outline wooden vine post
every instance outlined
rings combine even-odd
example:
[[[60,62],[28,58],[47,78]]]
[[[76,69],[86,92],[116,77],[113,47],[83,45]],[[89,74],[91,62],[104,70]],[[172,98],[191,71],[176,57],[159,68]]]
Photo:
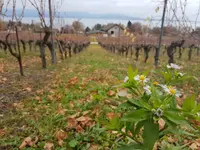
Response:
[[[165,0],[164,2],[164,6],[162,20],[160,34],[158,47],[156,48],[155,61],[155,66],[158,67],[159,56],[160,54],[158,53],[160,53],[162,38],[163,38],[164,26],[165,17],[167,5],[168,0]]]

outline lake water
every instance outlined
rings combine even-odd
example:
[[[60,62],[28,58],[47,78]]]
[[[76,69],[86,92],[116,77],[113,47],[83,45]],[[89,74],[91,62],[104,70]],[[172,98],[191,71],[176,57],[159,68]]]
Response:
[[[84,19],[80,19],[80,20],[84,25],[86,28],[87,26],[91,28],[96,24],[98,23],[103,24],[114,23],[118,24],[120,23],[126,26],[129,20],[125,20],[109,19],[90,19],[82,18]],[[76,18],[67,18],[57,19],[57,17],[54,21],[54,25],[56,28],[60,28],[62,26],[67,24],[70,25],[75,21],[78,19]],[[39,23],[40,21],[38,17],[34,17],[28,18],[30,17],[24,17],[22,21],[22,22],[26,23],[30,23],[34,22],[35,23]],[[132,23],[139,22],[143,24],[149,25],[150,23],[150,22],[143,20],[130,20]],[[152,21],[151,24],[151,26],[156,26],[160,27],[161,22],[159,21]],[[12,19],[10,18],[4,18],[4,21],[8,21]],[[188,23],[189,27],[190,26],[192,25],[194,29],[194,22],[193,22],[190,24]],[[49,18],[45,18],[46,22],[49,22]],[[200,26],[200,22],[199,23],[198,21],[197,26]]]
[[[125,25],[126,26],[129,20],[125,20],[109,19],[111,20],[105,19],[84,19],[84,18],[80,20],[84,25],[86,28],[87,26],[91,28],[96,24],[98,23],[103,24],[114,23],[118,24],[120,23]],[[63,25],[67,24],[72,25],[70,24],[74,23],[72,22],[77,20],[77,18],[64,18],[60,19],[55,19],[54,21],[54,25],[58,28],[62,26]],[[36,23],[40,22],[39,18],[35,17],[30,17],[32,18],[26,17],[24,17],[22,21],[24,23],[32,23],[32,20],[35,24]],[[145,21],[141,20],[131,20],[132,23],[139,22],[143,23]],[[4,21],[8,21],[12,19],[10,18],[4,18]],[[44,19],[48,22],[49,22],[48,18]]]

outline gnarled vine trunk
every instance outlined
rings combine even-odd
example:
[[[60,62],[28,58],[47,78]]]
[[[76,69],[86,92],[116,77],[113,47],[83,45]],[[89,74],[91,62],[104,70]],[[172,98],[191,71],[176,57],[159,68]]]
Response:
[[[52,64],[56,64],[56,55],[53,44],[51,43],[53,42],[47,42],[46,44],[48,47],[50,51],[51,56],[51,60]]]
[[[20,73],[21,76],[24,76],[23,66],[22,63],[22,59],[20,47],[20,43],[19,39],[18,30],[17,26],[15,26],[16,35],[17,41],[17,51],[16,53],[16,49],[14,53],[12,46],[11,47],[11,43],[9,43],[8,39],[10,35],[9,33],[6,37],[6,44],[8,48],[8,49],[12,56],[13,55],[17,60],[19,65]]]

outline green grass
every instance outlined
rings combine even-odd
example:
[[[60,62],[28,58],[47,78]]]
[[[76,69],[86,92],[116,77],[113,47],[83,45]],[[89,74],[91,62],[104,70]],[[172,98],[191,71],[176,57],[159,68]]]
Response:
[[[50,142],[54,144],[54,148],[58,150],[66,150],[75,149],[86,150],[93,145],[98,145],[98,149],[114,149],[118,145],[127,141],[127,139],[122,139],[115,142],[119,137],[115,134],[105,131],[102,125],[107,121],[106,113],[115,111],[115,107],[107,102],[115,102],[122,101],[114,96],[108,96],[107,93],[111,88],[114,92],[116,89],[112,87],[121,84],[127,73],[127,69],[129,64],[135,65],[142,71],[150,68],[154,69],[153,62],[153,58],[151,58],[147,64],[143,64],[143,56],[140,56],[140,62],[134,62],[133,58],[125,58],[121,56],[115,55],[107,52],[98,45],[90,45],[84,52],[62,62],[57,64],[56,66],[50,65],[44,73],[53,72],[53,78],[44,85],[35,90],[45,89],[44,90],[43,94],[35,94],[35,96],[20,101],[21,106],[23,107],[15,106],[15,110],[5,114],[0,119],[0,130],[6,131],[4,135],[0,135],[0,148],[9,149],[18,149],[23,139],[29,136],[34,137],[39,136],[39,142],[31,148],[25,148],[28,149],[43,149],[46,142]],[[90,117],[94,124],[90,126],[83,127],[83,132],[78,132],[74,129],[69,128],[69,122],[68,117],[80,111],[80,117],[83,116],[83,111],[89,111],[86,116]],[[186,72],[199,78],[200,76],[199,59],[195,56],[193,61],[189,62],[187,61],[185,56],[183,60],[178,60],[177,63],[184,66],[183,72]],[[58,144],[55,133],[61,129],[66,132],[68,135],[61,148]],[[192,90],[198,94],[200,94],[199,88],[200,84],[191,82],[187,84],[186,93],[188,93]],[[37,60],[38,65],[32,64],[26,68],[28,72],[33,73],[35,72],[31,70],[41,71]],[[32,52],[24,55],[25,60],[31,56],[34,58],[38,55]],[[161,56],[161,65],[166,65],[167,59],[165,56]],[[61,105],[65,112],[60,114],[59,111]],[[159,81],[160,77],[154,77],[154,81]],[[41,101],[36,100],[36,95],[41,98]],[[74,76],[79,80],[73,82],[72,84]],[[17,68],[13,68],[11,72],[17,71]],[[1,52],[0,58],[4,58]],[[9,57],[5,59],[14,59]]]

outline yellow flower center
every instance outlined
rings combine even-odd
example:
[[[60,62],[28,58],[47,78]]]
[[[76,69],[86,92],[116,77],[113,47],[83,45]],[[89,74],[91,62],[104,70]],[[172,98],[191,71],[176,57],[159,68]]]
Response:
[[[155,85],[159,85],[159,83],[155,81],[155,82],[152,83]]]
[[[142,81],[146,80],[145,79],[145,76],[144,75],[140,75],[139,79]]]
[[[176,89],[172,88],[174,87],[169,87],[169,92],[173,95],[177,94],[176,93]]]

